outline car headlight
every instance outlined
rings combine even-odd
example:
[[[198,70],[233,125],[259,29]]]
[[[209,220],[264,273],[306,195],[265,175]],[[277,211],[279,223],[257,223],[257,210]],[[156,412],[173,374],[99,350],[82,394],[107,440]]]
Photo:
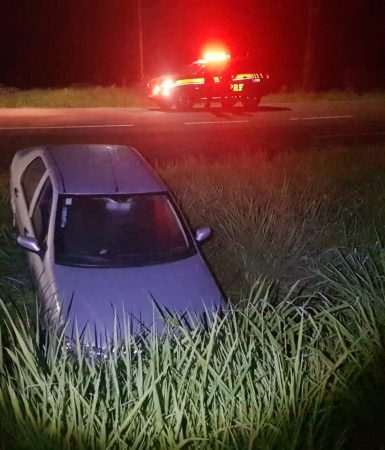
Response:
[[[166,79],[161,83],[161,87],[162,93],[164,96],[169,96],[173,87],[174,87],[174,83],[172,79]]]

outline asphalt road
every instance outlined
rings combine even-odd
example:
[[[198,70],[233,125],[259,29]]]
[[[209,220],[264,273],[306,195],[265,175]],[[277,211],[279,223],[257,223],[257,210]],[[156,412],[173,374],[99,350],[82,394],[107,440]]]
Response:
[[[231,112],[226,112],[216,105],[208,110],[198,107],[189,113],[163,112],[154,107],[150,109],[120,108],[73,109],[0,109],[0,168],[4,169],[9,166],[13,153],[18,149],[35,145],[73,143],[102,143],[131,145],[138,149],[149,161],[177,159],[195,156],[210,158],[217,158],[225,154],[264,151],[273,153],[289,150],[316,148],[324,144],[334,144],[353,145],[385,141],[385,101],[327,101],[285,104],[262,104],[256,111],[248,112],[238,106]]]

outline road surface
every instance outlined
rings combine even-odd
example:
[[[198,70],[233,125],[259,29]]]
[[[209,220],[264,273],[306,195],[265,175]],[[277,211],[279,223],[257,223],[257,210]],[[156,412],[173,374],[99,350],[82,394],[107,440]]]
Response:
[[[15,150],[29,146],[65,143],[101,143],[133,145],[149,160],[172,160],[194,156],[209,158],[217,158],[225,154],[262,151],[273,152],[318,147],[324,144],[339,143],[346,145],[385,142],[385,101],[350,100],[346,101],[326,101],[284,104],[262,104],[255,112],[248,112],[238,106],[231,112],[225,112],[215,105],[208,111],[198,107],[191,112],[163,112],[155,107],[150,109],[126,108],[62,109],[0,109],[0,169],[8,167]]]

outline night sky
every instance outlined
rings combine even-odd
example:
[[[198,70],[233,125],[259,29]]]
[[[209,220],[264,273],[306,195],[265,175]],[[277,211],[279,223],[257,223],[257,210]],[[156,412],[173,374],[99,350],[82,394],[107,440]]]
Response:
[[[102,85],[129,84],[139,79],[137,0],[0,0],[0,83],[21,88],[97,84]],[[268,69],[273,75],[278,86],[300,87],[304,58],[309,0],[231,0],[142,0],[144,63],[146,76],[169,72],[200,57],[203,47],[210,42],[222,42],[234,54],[250,53],[260,61],[261,69]],[[311,0],[320,6],[314,21],[314,62],[312,75],[314,86],[321,89],[351,86],[366,89],[385,86],[385,0]]]

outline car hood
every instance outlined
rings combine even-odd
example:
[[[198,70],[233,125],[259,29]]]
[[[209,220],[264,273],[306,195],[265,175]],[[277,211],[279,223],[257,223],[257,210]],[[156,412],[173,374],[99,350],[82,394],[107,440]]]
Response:
[[[156,304],[172,312],[183,313],[187,311],[202,313],[207,309],[216,308],[223,305],[223,297],[209,270],[203,261],[199,254],[176,262],[142,267],[118,268],[83,268],[58,265],[54,265],[54,274],[56,290],[62,305],[62,314],[69,318],[69,324],[76,322],[79,331],[88,326],[93,335],[95,328],[100,339],[105,341],[106,336],[112,336],[116,316],[122,324],[123,315],[132,319],[133,330],[137,330],[141,324],[151,327],[155,320],[155,324],[158,329],[163,322]]]

